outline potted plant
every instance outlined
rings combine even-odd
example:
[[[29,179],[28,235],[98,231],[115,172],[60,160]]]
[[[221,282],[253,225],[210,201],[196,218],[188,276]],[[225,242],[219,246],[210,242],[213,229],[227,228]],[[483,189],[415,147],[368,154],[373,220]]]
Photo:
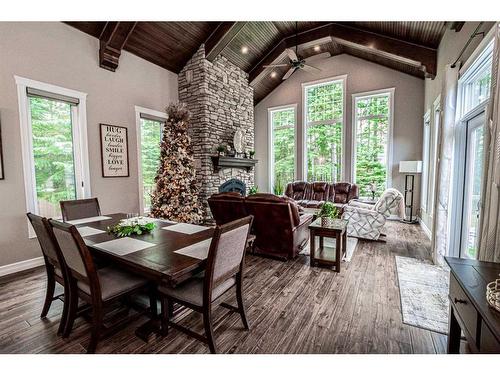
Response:
[[[252,186],[254,187],[250,187],[248,193],[248,195],[252,195],[258,193],[258,186]]]
[[[249,158],[252,159],[254,158],[255,152],[254,150],[251,150],[247,153],[249,153]]]
[[[217,146],[216,151],[218,152],[218,156],[224,156],[224,152],[226,149],[227,148],[223,145],[221,144]]]
[[[275,195],[279,196],[283,195],[284,189],[284,187],[281,180],[279,179],[278,179],[273,187],[273,191]]]
[[[321,219],[321,224],[322,226],[331,225],[332,221],[337,218],[339,213],[338,208],[331,202],[325,202],[321,207],[320,211],[319,211],[318,215]]]

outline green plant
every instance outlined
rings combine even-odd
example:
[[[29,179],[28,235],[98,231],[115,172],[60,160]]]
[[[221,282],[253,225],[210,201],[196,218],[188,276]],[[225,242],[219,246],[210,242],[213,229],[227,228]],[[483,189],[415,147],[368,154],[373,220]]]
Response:
[[[138,217],[139,218],[127,219],[121,220],[117,225],[106,228],[109,234],[113,234],[119,237],[125,237],[134,234],[140,235],[152,231],[156,226],[154,222],[148,221],[144,218]]]
[[[273,185],[273,190],[274,194],[279,196],[283,195],[284,189],[284,187],[282,182],[279,178],[275,183],[274,187]]]
[[[255,151],[254,150],[250,150],[248,153],[251,158],[253,158],[255,154]]]
[[[248,193],[248,195],[252,195],[258,193],[258,186],[252,186],[254,187],[250,187]]]
[[[222,153],[225,151],[226,151],[226,147],[223,145],[221,144],[217,146],[216,149],[217,152]]]
[[[329,202],[325,202],[321,207],[320,211],[318,215],[320,217],[333,218],[337,218],[339,213],[338,209],[333,203]]]

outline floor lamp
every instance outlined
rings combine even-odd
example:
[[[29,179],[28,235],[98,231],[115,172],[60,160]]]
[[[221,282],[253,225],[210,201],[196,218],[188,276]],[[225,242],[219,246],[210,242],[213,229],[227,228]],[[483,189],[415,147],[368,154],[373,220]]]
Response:
[[[405,218],[401,221],[408,223],[417,223],[418,221],[416,215],[414,218],[413,213],[414,187],[414,182],[415,174],[418,174],[422,172],[422,161],[400,161],[399,166],[399,173],[405,173],[405,196],[404,194],[405,202]],[[406,214],[409,208],[409,216]]]

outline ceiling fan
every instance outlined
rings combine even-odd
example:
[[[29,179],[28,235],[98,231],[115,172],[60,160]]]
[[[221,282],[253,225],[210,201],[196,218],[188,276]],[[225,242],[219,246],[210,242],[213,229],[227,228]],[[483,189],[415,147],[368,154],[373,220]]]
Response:
[[[306,64],[306,60],[302,58],[298,55],[298,32],[297,21],[295,24],[296,31],[295,38],[296,42],[295,43],[295,51],[288,47],[285,51],[287,54],[290,61],[288,64],[279,64],[263,65],[264,68],[289,67],[289,69],[283,77],[282,80],[288,79],[293,73],[299,69],[302,69],[309,72],[320,72],[321,70],[317,68],[310,65]]]

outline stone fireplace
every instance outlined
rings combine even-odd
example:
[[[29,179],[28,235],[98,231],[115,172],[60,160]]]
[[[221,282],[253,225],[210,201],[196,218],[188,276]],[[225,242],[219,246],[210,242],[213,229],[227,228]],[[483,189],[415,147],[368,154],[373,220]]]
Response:
[[[191,126],[189,130],[192,141],[195,161],[197,181],[200,188],[200,199],[203,209],[205,220],[210,220],[211,216],[207,201],[209,196],[219,191],[219,187],[225,182],[232,179],[239,179],[245,184],[247,189],[254,186],[254,169],[228,168],[214,169],[211,157],[216,154],[216,147],[221,144],[233,146],[233,138],[236,130],[242,130],[244,134],[245,151],[254,150],[254,120],[253,89],[248,82],[248,74],[231,63],[224,56],[218,56],[212,63],[205,58],[204,46],[202,45],[181,71],[178,77],[179,101],[186,103],[192,114]]]
[[[242,181],[238,179],[233,178],[221,184],[218,189],[219,193],[228,192],[238,192],[243,195],[246,195],[246,184]]]

